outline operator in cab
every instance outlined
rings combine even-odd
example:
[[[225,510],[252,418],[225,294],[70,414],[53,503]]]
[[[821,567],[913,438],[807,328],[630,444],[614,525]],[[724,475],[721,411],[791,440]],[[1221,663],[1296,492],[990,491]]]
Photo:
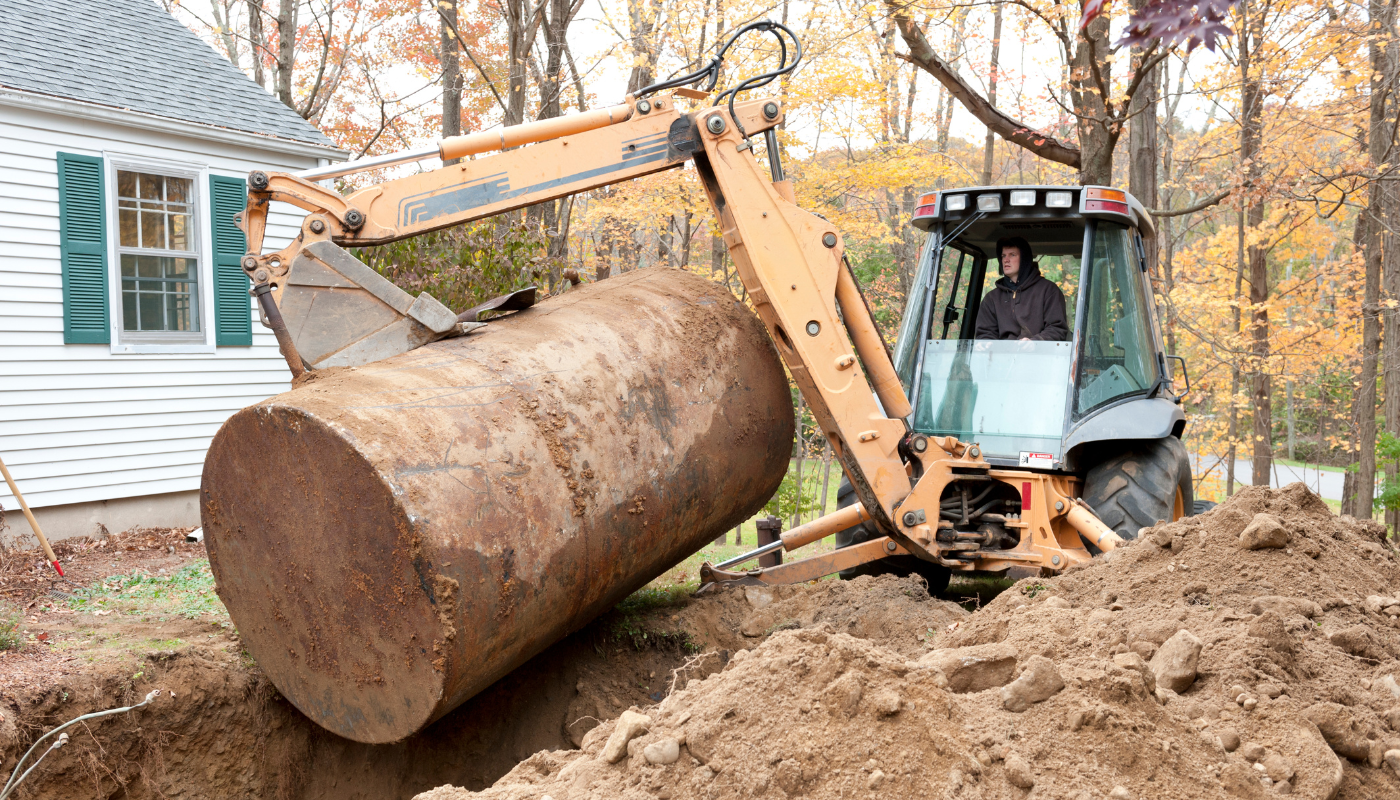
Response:
[[[975,339],[1066,341],[1070,338],[1066,317],[1064,294],[1056,284],[1042,277],[1027,240],[1020,237],[999,239],[997,246],[1001,277],[983,299],[977,317]]]

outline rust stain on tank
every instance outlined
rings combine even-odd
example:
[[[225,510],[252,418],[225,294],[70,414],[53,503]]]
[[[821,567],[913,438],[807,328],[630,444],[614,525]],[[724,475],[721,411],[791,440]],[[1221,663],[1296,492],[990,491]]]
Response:
[[[392,742],[418,731],[760,508],[777,487],[787,466],[793,434],[791,400],[782,368],[758,320],[721,288],[686,272],[654,269],[582,286],[462,339],[440,342],[375,364],[316,376],[288,392],[237,413],[219,432],[206,459],[202,495],[203,522],[216,584],[250,652],[287,698],[326,729],[363,742]]]

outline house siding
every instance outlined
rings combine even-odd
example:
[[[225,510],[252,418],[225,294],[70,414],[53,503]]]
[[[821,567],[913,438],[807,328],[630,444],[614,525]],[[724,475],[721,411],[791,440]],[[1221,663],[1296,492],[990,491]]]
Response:
[[[222,422],[235,411],[288,389],[290,376],[271,332],[254,321],[251,346],[220,346],[211,354],[112,354],[109,344],[65,344],[59,230],[57,152],[102,156],[106,152],[207,167],[210,174],[242,178],[251,169],[294,171],[316,166],[315,158],[228,143],[21,108],[5,107],[0,115],[0,452],[32,508],[198,490],[205,451]],[[282,248],[297,231],[302,212],[278,203],[269,216],[267,249]],[[15,498],[0,484],[0,502],[9,512],[18,508]],[[201,241],[210,237],[207,205],[199,221]],[[212,280],[212,265],[206,256],[200,279]],[[204,308],[202,325],[213,325],[213,307]]]

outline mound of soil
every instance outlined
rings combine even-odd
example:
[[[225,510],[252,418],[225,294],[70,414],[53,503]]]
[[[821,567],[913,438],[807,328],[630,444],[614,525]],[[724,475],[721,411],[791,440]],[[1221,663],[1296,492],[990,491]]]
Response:
[[[640,704],[587,732],[578,750],[535,753],[487,790],[475,793],[448,785],[420,795],[418,800],[497,799],[796,797],[1157,798],[1400,798],[1400,558],[1383,542],[1381,525],[1333,516],[1322,501],[1297,484],[1282,490],[1251,488],[1202,516],[1145,530],[1132,544],[1053,579],[1025,579],[973,615],[936,625],[931,615],[879,621],[840,595],[900,591],[893,582],[776,590],[769,597],[732,588],[713,601],[711,611],[738,622],[739,635],[774,633],[751,651],[734,653],[722,671],[678,682],[656,703]],[[874,639],[857,638],[856,632],[884,631]]]

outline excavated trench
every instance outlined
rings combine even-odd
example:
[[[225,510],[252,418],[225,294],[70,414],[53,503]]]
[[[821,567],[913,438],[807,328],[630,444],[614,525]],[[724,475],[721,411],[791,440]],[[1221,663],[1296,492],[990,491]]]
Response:
[[[15,797],[47,799],[260,797],[281,800],[332,798],[406,798],[443,784],[483,790],[535,752],[576,749],[590,729],[632,707],[652,706],[680,686],[723,669],[734,652],[756,646],[774,632],[823,622],[892,647],[896,639],[912,654],[927,646],[931,633],[966,615],[957,604],[929,598],[919,578],[882,577],[760,590],[730,589],[701,597],[665,596],[629,601],[545,651],[419,734],[395,745],[366,745],[343,739],[318,727],[283,699],[231,635],[216,628],[164,628],[185,641],[204,639],[206,643],[146,652],[81,668],[55,681],[39,676],[26,687],[5,692],[1,739],[7,776],[20,753],[41,733],[77,715],[137,702],[154,688],[164,690],[147,708],[74,729],[71,744],[48,757]]]

